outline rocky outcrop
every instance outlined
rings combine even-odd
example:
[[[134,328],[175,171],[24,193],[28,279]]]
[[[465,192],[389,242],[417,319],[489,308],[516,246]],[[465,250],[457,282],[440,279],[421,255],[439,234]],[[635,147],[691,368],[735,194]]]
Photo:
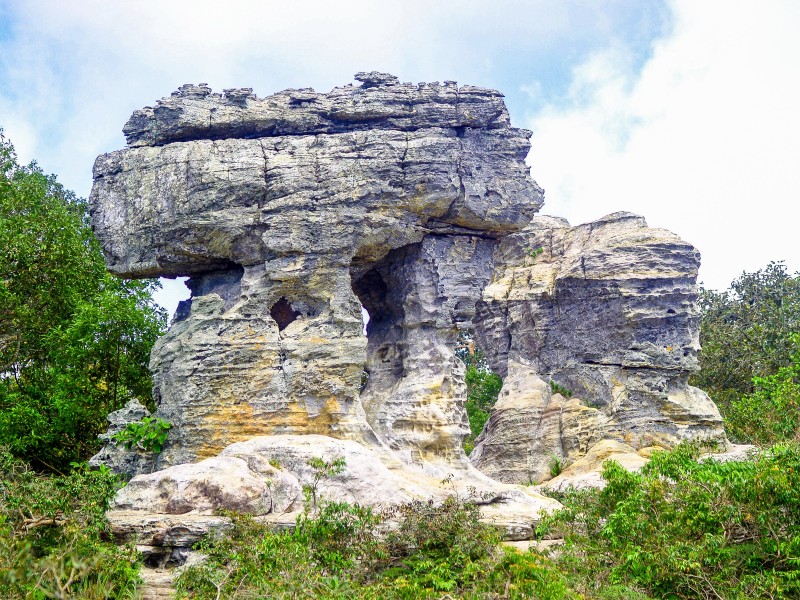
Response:
[[[153,566],[181,564],[192,545],[208,533],[228,529],[231,520],[218,514],[223,509],[251,515],[278,528],[292,527],[302,511],[313,511],[316,498],[353,503],[378,509],[415,500],[441,501],[454,493],[465,499],[472,498],[481,504],[484,522],[493,524],[507,540],[530,539],[541,513],[559,508],[559,503],[531,489],[499,483],[474,471],[456,471],[444,480],[426,474],[420,469],[357,442],[312,434],[308,435],[275,435],[258,437],[228,446],[217,456],[197,462],[172,466],[153,473],[135,476],[116,496],[107,517],[118,541],[135,543]],[[342,469],[324,476],[311,462],[315,458],[329,464],[338,459],[342,460]]]
[[[157,415],[173,424],[163,451],[149,467],[107,448],[104,455],[137,477],[119,493],[109,517],[117,536],[150,549],[155,563],[179,563],[197,538],[229,523],[214,511],[233,508],[284,526],[294,519],[313,457],[344,457],[348,471],[320,484],[326,496],[374,506],[473,490],[482,498],[484,518],[502,527],[508,539],[526,539],[542,512],[558,504],[516,484],[546,480],[552,456],[569,465],[612,444],[667,446],[684,437],[722,437],[719,414],[704,394],[685,383],[697,352],[696,250],[668,232],[647,228],[642,218],[620,213],[573,229],[564,220],[535,216],[544,198],[525,165],[531,133],[511,127],[500,93],[450,82],[412,85],[382,73],[359,73],[360,85],[337,88],[328,93],[292,89],[260,99],[244,88],[214,94],[206,85],[188,85],[153,106],[135,112],[124,129],[129,147],[97,158],[90,204],[92,221],[112,271],[126,277],[188,276],[193,297],[181,305],[168,332],[156,345],[151,356]],[[454,353],[459,332],[473,330],[494,367],[505,379],[502,395],[472,456],[473,467],[460,445],[466,433],[464,366]],[[370,315],[365,332],[361,309]]]
[[[476,331],[481,347],[486,349],[492,367],[505,378],[502,394],[472,454],[472,463],[489,475],[508,482],[540,482],[551,477],[549,464],[554,460],[568,465],[582,457],[602,439],[615,440],[638,449],[654,445],[669,447],[686,438],[725,439],[719,411],[704,392],[687,384],[688,375],[696,369],[699,346],[699,321],[696,280],[700,254],[690,245],[666,230],[648,228],[643,218],[629,213],[616,213],[594,222],[572,228],[564,219],[537,216],[524,231],[505,237],[495,252],[495,273],[479,304]]]
[[[127,402],[124,407],[109,414],[107,418],[109,425],[107,432],[98,437],[105,443],[100,452],[90,459],[89,465],[94,468],[104,465],[109,468],[115,473],[129,476],[136,473],[144,473],[154,470],[156,457],[150,452],[146,452],[139,449],[134,445],[129,449],[116,441],[116,436],[124,430],[131,423],[136,423],[151,415],[149,410],[134,398]]]
[[[131,277],[189,275],[193,297],[151,355],[158,415],[174,424],[159,467],[212,457],[231,443],[267,434],[318,434],[390,447],[420,462],[426,457],[465,462],[459,443],[467,431],[463,407],[463,381],[452,349],[458,327],[469,327],[482,282],[489,279],[492,241],[525,225],[542,203],[542,192],[529,176],[525,160],[530,132],[512,128],[498,92],[449,84],[408,85],[382,74],[359,74],[363,86],[338,88],[327,94],[290,90],[262,99],[241,93],[211,94],[206,87],[186,86],[151,109],[136,112],[126,127],[130,147],[97,158],[90,201],[93,224],[113,272]],[[370,360],[362,329],[361,304],[370,312]]]

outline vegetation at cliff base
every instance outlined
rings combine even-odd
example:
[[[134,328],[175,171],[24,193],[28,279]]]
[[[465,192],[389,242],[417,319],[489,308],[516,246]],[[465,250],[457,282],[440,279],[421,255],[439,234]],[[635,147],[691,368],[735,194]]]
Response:
[[[540,527],[540,534],[552,529],[564,534],[565,544],[553,560],[575,588],[589,598],[667,598],[684,599],[723,598],[727,600],[800,597],[800,448],[797,444],[775,446],[750,460],[723,462],[699,459],[700,449],[690,445],[680,446],[671,452],[657,452],[640,473],[630,473],[614,461],[605,463],[603,476],[607,484],[603,490],[569,491],[558,496],[566,508],[547,519]]]
[[[0,133],[0,444],[38,468],[66,472],[71,462],[88,458],[99,448],[97,435],[106,429],[106,416],[134,396],[144,403],[151,402],[151,378],[147,367],[150,349],[167,324],[165,312],[151,301],[154,281],[124,281],[107,274],[101,248],[88,225],[87,203],[62,187],[53,176],[45,175],[35,164],[19,166],[13,147]]]
[[[79,466],[66,476],[47,476],[33,472],[26,464],[0,449],[0,597],[5,600],[50,598],[91,600],[106,598],[135,598],[139,567],[137,552],[133,546],[119,546],[113,543],[110,530],[104,515],[109,501],[120,485],[117,479],[106,469],[92,471]]]
[[[318,513],[301,517],[292,531],[277,532],[247,516],[233,515],[233,531],[227,536],[202,542],[199,548],[208,558],[201,564],[187,568],[176,580],[180,598],[207,599],[227,598],[390,599],[494,598],[555,600],[581,597],[569,590],[564,576],[541,555],[500,547],[498,531],[479,521],[480,511],[474,502],[451,496],[442,503],[413,502],[379,514],[367,508],[343,503],[323,502]]]

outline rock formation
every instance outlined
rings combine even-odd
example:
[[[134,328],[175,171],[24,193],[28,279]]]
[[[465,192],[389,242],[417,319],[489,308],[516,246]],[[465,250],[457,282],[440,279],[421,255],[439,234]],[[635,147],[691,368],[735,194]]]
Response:
[[[506,482],[535,483],[548,479],[552,460],[567,465],[588,454],[593,446],[607,438],[639,449],[654,446],[669,448],[684,439],[701,438],[725,441],[721,418],[715,405],[704,392],[687,384],[688,375],[696,369],[699,346],[699,318],[696,280],[700,254],[691,246],[666,230],[648,228],[643,218],[629,213],[616,213],[591,223],[571,228],[563,219],[537,216],[525,230],[502,239],[495,253],[494,275],[479,304],[476,332],[494,370],[505,379],[502,393],[472,455],[473,463],[486,474]]]
[[[648,229],[641,218],[622,213],[576,229],[557,219],[534,216],[544,200],[526,165],[530,132],[512,127],[499,92],[450,82],[412,85],[382,73],[359,73],[360,86],[339,87],[324,95],[304,88],[257,99],[247,87],[214,94],[206,85],[187,85],[153,106],[135,112],[124,128],[129,147],[97,158],[90,204],[93,226],[104,248],[109,269],[125,277],[188,276],[192,298],[181,305],[168,333],[156,344],[151,359],[158,416],[172,422],[168,441],[149,475],[139,475],[116,498],[118,530],[146,545],[181,546],[168,531],[207,530],[216,517],[191,521],[225,503],[267,517],[297,510],[308,458],[346,456],[349,468],[327,492],[360,502],[375,503],[446,494],[439,480],[452,473],[456,489],[472,486],[491,497],[484,515],[501,520],[510,537],[528,536],[539,511],[557,504],[527,489],[497,482],[475,470],[460,446],[466,433],[464,367],[454,352],[459,331],[472,330],[507,383],[471,460],[482,472],[508,483],[543,480],[551,454],[574,462],[604,438],[635,445],[669,445],[686,436],[723,436],[719,414],[704,394],[685,383],[697,352],[696,274],[699,257],[692,247],[665,231]],[[127,460],[107,448],[106,460],[128,471],[149,472],[141,460]],[[370,314],[364,335],[361,307]],[[574,399],[553,392],[574,389]]]
[[[509,127],[507,111],[498,92],[453,84],[399,84],[393,76],[359,73],[363,86],[338,88],[327,95],[293,89],[259,100],[240,90],[213,95],[205,86],[186,86],[151,109],[136,112],[125,127],[130,147],[97,158],[91,202],[92,218],[112,272],[131,277],[189,275],[192,298],[151,356],[159,414],[175,425],[159,467],[211,457],[231,443],[269,434],[321,434],[376,445],[385,443],[407,457],[461,459],[460,441],[467,431],[459,366],[452,353],[458,327],[469,327],[481,286],[490,277],[491,241],[525,226],[542,204],[542,191],[529,177],[525,160],[530,132]],[[370,355],[362,328],[361,304],[370,312]],[[359,394],[364,370],[370,377]]]

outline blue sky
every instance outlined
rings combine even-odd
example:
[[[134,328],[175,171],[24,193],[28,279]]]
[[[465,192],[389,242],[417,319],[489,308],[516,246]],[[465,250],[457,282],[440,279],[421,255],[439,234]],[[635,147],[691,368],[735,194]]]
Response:
[[[514,125],[533,129],[532,175],[546,190],[545,213],[566,216],[574,225],[620,209],[643,214],[651,225],[669,228],[697,246],[703,254],[702,280],[710,287],[724,288],[739,272],[758,269],[771,260],[785,260],[792,271],[800,269],[797,238],[800,149],[800,41],[800,3],[780,0],[753,2],[671,0],[663,2],[542,0],[538,1],[431,0],[306,2],[121,0],[0,0],[0,124],[24,161],[34,159],[80,195],[88,195],[95,155],[124,146],[121,128],[133,110],[149,104],[187,82],[208,82],[213,88],[252,87],[260,96],[293,86],[323,90],[350,82],[356,70],[380,70],[394,73],[404,81],[450,80],[496,88],[505,94]],[[170,287],[164,301],[171,306],[182,290]]]

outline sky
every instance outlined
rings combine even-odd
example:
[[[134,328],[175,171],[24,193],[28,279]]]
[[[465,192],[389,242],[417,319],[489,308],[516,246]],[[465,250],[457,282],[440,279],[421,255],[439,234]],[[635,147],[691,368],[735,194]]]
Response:
[[[357,71],[380,70],[411,82],[451,80],[498,89],[505,94],[513,125],[534,131],[529,161],[534,179],[546,190],[543,213],[563,216],[576,225],[622,209],[645,216],[651,226],[668,228],[696,246],[704,257],[699,278],[708,288],[723,289],[737,276],[783,259],[791,273],[800,270],[800,39],[800,1],[757,1],[491,0],[270,1],[266,0],[189,1],[149,0],[0,0],[0,124],[23,163],[33,159],[81,196],[88,196],[95,156],[125,146],[121,129],[133,110],[152,104],[184,83],[208,83],[212,88],[251,87],[260,97],[291,87],[312,87],[320,92],[352,82]],[[158,299],[170,310],[188,293],[181,282],[167,282]]]

